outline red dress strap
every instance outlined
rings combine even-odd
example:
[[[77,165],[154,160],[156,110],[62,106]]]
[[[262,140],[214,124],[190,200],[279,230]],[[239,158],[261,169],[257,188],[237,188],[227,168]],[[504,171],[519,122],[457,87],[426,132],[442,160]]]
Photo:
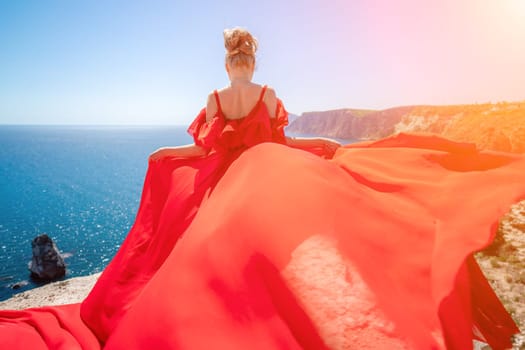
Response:
[[[219,95],[217,91],[218,90],[214,90],[214,95],[216,100],[218,111],[222,116],[222,110],[220,102]]]
[[[261,102],[263,98],[267,88],[267,85],[264,85],[262,88],[259,98],[257,102],[257,103]]]

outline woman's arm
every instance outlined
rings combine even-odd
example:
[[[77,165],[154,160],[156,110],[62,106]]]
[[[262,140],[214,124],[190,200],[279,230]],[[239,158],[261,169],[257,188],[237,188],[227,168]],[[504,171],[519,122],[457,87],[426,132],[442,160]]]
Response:
[[[208,153],[206,149],[200,146],[193,144],[186,145],[174,147],[163,147],[158,149],[149,156],[149,160],[155,161],[168,156],[195,157],[200,156],[204,156]]]
[[[316,137],[316,138],[292,137],[286,136],[286,141],[288,146],[295,147],[322,147],[334,153],[341,145],[340,143],[334,140],[327,138]]]

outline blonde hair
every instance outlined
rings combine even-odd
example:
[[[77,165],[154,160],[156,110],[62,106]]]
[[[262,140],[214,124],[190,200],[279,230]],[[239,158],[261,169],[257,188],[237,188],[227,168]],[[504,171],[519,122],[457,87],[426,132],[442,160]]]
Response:
[[[250,67],[250,65],[255,65],[255,56],[258,46],[257,40],[245,29],[237,27],[230,29],[225,29],[223,33],[224,37],[224,43],[226,50],[225,62],[232,67]]]

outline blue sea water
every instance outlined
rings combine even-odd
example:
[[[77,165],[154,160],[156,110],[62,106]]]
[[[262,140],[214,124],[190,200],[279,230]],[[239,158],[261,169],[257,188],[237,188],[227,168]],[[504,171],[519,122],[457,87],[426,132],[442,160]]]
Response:
[[[0,126],[0,301],[6,299],[18,292],[33,288],[38,285],[29,279],[28,263],[31,259],[31,240],[38,234],[47,233],[56,243],[61,252],[72,254],[66,259],[67,269],[66,278],[85,275],[101,271],[115,254],[132,225],[138,208],[149,153],[162,146],[186,144],[193,141],[182,126],[125,127],[121,126],[7,126]],[[21,289],[13,290],[12,285],[22,283]]]

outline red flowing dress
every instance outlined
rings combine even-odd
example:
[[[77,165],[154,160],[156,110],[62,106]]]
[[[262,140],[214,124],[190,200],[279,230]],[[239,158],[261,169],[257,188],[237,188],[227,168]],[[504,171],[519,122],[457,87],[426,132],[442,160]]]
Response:
[[[323,149],[287,147],[284,134],[288,114],[279,100],[275,118],[270,118],[263,98],[265,87],[250,114],[232,121],[223,116],[217,94],[218,112],[208,124],[204,108],[188,129],[197,144],[210,150],[203,157],[167,157],[149,163],[136,220],[121,247],[83,303],[14,311],[0,310],[0,348],[11,349],[316,349],[472,349],[472,339],[482,339],[497,350],[511,347],[510,337],[519,331],[478,268],[471,254],[491,243],[500,217],[516,202],[525,198],[525,156],[478,150],[471,144],[453,142],[436,136],[400,134],[382,140],[347,145],[328,155]]]

